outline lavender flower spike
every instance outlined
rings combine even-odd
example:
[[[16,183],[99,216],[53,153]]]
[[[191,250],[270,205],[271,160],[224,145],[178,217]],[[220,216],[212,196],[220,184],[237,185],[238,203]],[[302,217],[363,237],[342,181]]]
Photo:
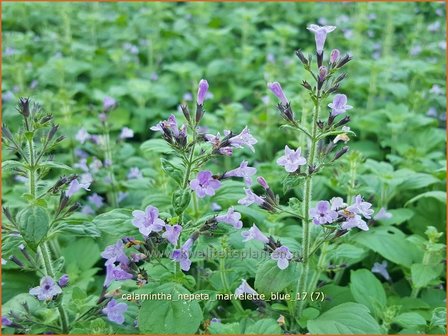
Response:
[[[31,289],[30,288],[29,294],[36,296],[37,296],[38,300],[44,301],[48,301],[53,299],[53,297],[57,295],[62,293],[62,290],[50,276],[46,276],[42,278],[40,282],[40,286],[35,287]]]
[[[229,171],[225,173],[223,177],[225,178],[234,177],[242,177],[247,186],[249,186],[252,184],[252,180],[251,176],[255,174],[257,170],[255,170],[257,169],[252,167],[248,167],[248,162],[246,161],[242,161],[239,167],[235,169]]]
[[[241,214],[238,212],[234,211],[234,207],[230,207],[225,215],[220,215],[215,217],[217,222],[221,222],[232,225],[235,229],[241,229],[243,224],[241,220]]]
[[[338,217],[338,213],[336,211],[332,210],[329,202],[327,201],[319,201],[316,206],[315,208],[310,209],[309,214],[313,219],[313,223],[317,225],[321,225],[333,223]]]
[[[179,249],[174,250],[171,255],[171,259],[175,261],[180,263],[180,266],[183,271],[189,271],[189,270],[191,266],[191,261],[189,258],[189,251],[194,241],[190,238],[185,242],[183,246]]]
[[[369,228],[366,222],[362,219],[360,215],[355,214],[348,217],[347,216],[345,221],[341,223],[341,228],[344,230],[349,230],[355,227],[356,227],[364,231],[368,231],[370,229]]]
[[[66,197],[70,197],[77,192],[82,189],[87,190],[85,191],[90,191],[89,187],[92,182],[92,178],[90,174],[83,174],[81,177],[81,181],[78,181],[78,179],[75,179],[71,181],[66,192]]]
[[[348,209],[347,210],[353,213],[361,215],[366,218],[370,220],[371,216],[374,212],[375,211],[371,209],[372,204],[368,202],[363,201],[363,199],[361,195],[357,195],[355,198],[355,203],[346,208]]]
[[[242,242],[246,242],[250,240],[256,240],[260,241],[264,243],[268,243],[270,241],[269,240],[259,229],[254,223],[253,226],[247,231],[241,233],[242,237],[244,238]]]
[[[241,131],[241,133],[229,139],[230,145],[236,148],[242,148],[246,146],[253,152],[255,152],[253,145],[257,143],[257,140],[251,135],[249,130],[247,126]]]
[[[116,299],[111,299],[108,303],[105,308],[102,309],[102,313],[106,315],[109,321],[114,322],[119,324],[123,324],[124,320],[125,320],[124,315],[128,308],[127,304],[123,303],[117,303]]]
[[[327,34],[335,30],[337,28],[334,26],[321,26],[323,27],[314,24],[310,24],[307,28],[307,29],[315,34],[316,48],[318,54],[321,55],[323,51],[324,46]]]
[[[196,192],[196,194],[199,198],[203,198],[206,196],[211,196],[215,195],[215,191],[221,186],[221,182],[218,180],[213,178],[211,171],[202,171],[198,173],[197,177],[190,182],[190,188]]]
[[[271,259],[277,261],[277,266],[282,270],[283,270],[287,268],[289,264],[289,260],[293,258],[293,256],[288,247],[284,246],[280,246],[273,251],[271,255]]]
[[[162,237],[166,239],[172,244],[175,246],[176,246],[178,239],[182,230],[182,226],[177,224],[176,224],[172,226],[170,225],[165,225],[165,230],[166,230],[162,235]]]
[[[286,145],[285,148],[285,155],[280,157],[277,161],[277,162],[280,166],[284,166],[286,171],[290,173],[296,171],[301,165],[305,165],[307,161],[306,160],[305,158],[301,156],[301,148],[299,148],[295,151],[291,149]]]
[[[268,83],[267,85],[268,87],[281,102],[283,105],[287,105],[289,104],[288,100],[285,95],[280,84],[281,83],[275,82],[271,83]]]
[[[329,107],[332,109],[331,114],[332,116],[336,116],[345,112],[348,110],[353,108],[353,106],[349,105],[347,105],[347,96],[343,94],[336,94],[334,98],[332,103],[328,104],[328,108]]]
[[[148,206],[145,210],[146,211],[136,210],[132,212],[133,217],[132,224],[137,227],[142,235],[146,237],[152,232],[160,232],[163,228],[165,226],[165,222],[158,217],[159,214],[158,209],[152,206]]]
[[[245,279],[242,279],[242,283],[241,284],[235,291],[235,296],[243,296],[244,294],[257,295],[259,294],[249,285]]]
[[[203,103],[207,94],[207,93],[209,86],[208,82],[206,80],[202,79],[201,80],[199,83],[199,86],[197,96],[197,104],[199,105],[203,105]]]
[[[239,204],[249,206],[254,203],[261,206],[262,205],[264,204],[264,200],[253,192],[250,188],[244,188],[244,189],[246,196],[238,201]]]

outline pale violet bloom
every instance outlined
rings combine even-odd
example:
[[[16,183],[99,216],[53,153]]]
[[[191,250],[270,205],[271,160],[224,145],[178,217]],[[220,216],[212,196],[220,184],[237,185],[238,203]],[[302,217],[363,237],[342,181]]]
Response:
[[[242,177],[247,186],[250,186],[252,183],[252,176],[257,172],[256,168],[250,167],[248,167],[248,162],[246,161],[242,161],[239,167],[235,169],[229,171],[224,174],[224,178],[235,177]]]
[[[277,161],[277,162],[280,166],[284,166],[285,170],[290,173],[296,171],[301,165],[305,165],[307,161],[306,160],[305,158],[301,156],[301,148],[296,149],[295,151],[291,149],[286,145],[285,148],[285,155],[281,156]]]
[[[152,206],[148,206],[145,210],[146,211],[136,210],[132,212],[133,217],[132,224],[137,227],[142,235],[146,237],[152,232],[160,232],[164,228],[165,224],[163,220],[159,218],[159,213],[157,208]]]
[[[331,210],[338,210],[343,208],[347,206],[347,205],[343,200],[341,197],[334,197],[330,200]]]
[[[258,179],[257,180],[259,184],[263,187],[263,189],[267,190],[270,189],[270,188],[266,180],[261,176],[260,176],[256,178]]]
[[[221,186],[221,182],[213,177],[211,171],[202,171],[198,173],[197,177],[190,182],[190,188],[196,192],[197,197],[202,198],[206,196],[211,196],[215,195],[215,191]]]
[[[383,207],[382,207],[374,217],[375,220],[382,220],[389,219],[393,217],[391,213],[386,211],[388,210],[387,209]]]
[[[347,143],[350,139],[346,133],[340,133],[342,134],[338,134],[333,141],[333,143],[338,143],[336,142],[343,141],[345,143]],[[350,127],[346,126],[343,126],[342,129],[343,132],[348,132],[350,131]]]
[[[331,207],[330,202],[326,201],[319,201],[316,206],[317,207],[309,209],[309,214],[312,218],[315,225],[321,225],[333,223],[338,217],[338,213],[335,211],[331,209]]]
[[[177,224],[176,224],[172,226],[170,225],[165,225],[165,230],[166,230],[162,235],[162,237],[166,239],[172,244],[175,246],[176,246],[178,239],[182,230],[182,226]]]
[[[61,287],[65,287],[67,286],[69,282],[69,278],[68,274],[64,274],[59,278],[58,283],[58,285]]]
[[[338,49],[334,49],[331,51],[330,58],[330,63],[334,64],[335,63],[339,60],[340,55],[340,51]]]
[[[277,266],[282,270],[286,269],[287,268],[289,264],[289,260],[290,260],[294,257],[288,248],[288,247],[284,246],[280,246],[273,251],[271,255],[271,259],[277,261]]]
[[[117,103],[115,99],[109,96],[105,96],[103,100],[103,108],[104,110],[108,110],[114,107]]]
[[[102,257],[106,259],[106,265],[111,264],[118,262],[124,264],[128,264],[129,260],[124,251],[125,245],[122,240],[123,239],[119,239],[115,244],[107,246],[103,252],[101,254]]]
[[[275,82],[271,83],[269,83],[267,84],[268,88],[272,91],[275,96],[280,100],[283,105],[287,105],[289,104],[288,100],[285,95],[280,84],[281,83]]]
[[[242,279],[242,283],[240,285],[235,291],[235,296],[243,296],[244,294],[257,295],[259,294],[249,285],[245,279]]]
[[[316,48],[318,55],[322,54],[327,34],[335,30],[337,28],[334,26],[319,26],[315,24],[310,24],[307,28],[307,29],[315,34]]]
[[[41,279],[40,284],[40,285],[31,289],[30,288],[29,294],[36,296],[37,296],[38,300],[44,301],[48,301],[51,300],[57,295],[62,293],[62,290],[54,280],[49,276],[46,276]]]
[[[192,246],[194,241],[190,238],[189,238],[180,249],[173,250],[172,254],[171,255],[171,259],[175,261],[175,262],[179,262],[180,266],[183,271],[189,271],[189,270],[191,266],[191,261],[189,258],[189,252]]]
[[[120,139],[133,138],[134,136],[134,131],[131,129],[127,127],[125,127],[121,129],[121,132],[119,136]]]
[[[355,198],[355,203],[347,207],[347,210],[353,213],[361,215],[369,220],[374,212],[373,208],[372,210],[371,208],[372,204],[368,202],[363,201],[363,199],[361,195],[357,195]]]
[[[263,198],[262,198],[257,195],[249,188],[244,188],[244,189],[246,196],[238,201],[238,203],[242,205],[249,206],[252,204],[263,205],[264,201]]]
[[[119,281],[123,281],[128,280],[133,278],[133,275],[122,268],[127,266],[122,264],[118,265],[115,265],[111,263],[108,264],[106,264],[106,275],[104,285],[104,287],[109,287],[109,286],[114,280]]]
[[[233,207],[230,207],[225,215],[220,215],[215,218],[217,222],[221,222],[232,225],[233,227],[237,229],[241,229],[243,224],[241,220],[241,215],[240,213],[235,211]]]
[[[142,179],[143,177],[141,170],[137,167],[131,167],[128,172],[127,176],[128,180],[135,179]]]
[[[243,238],[243,242],[246,242],[252,240],[256,240],[260,241],[264,243],[268,243],[270,241],[269,240],[259,229],[254,223],[253,226],[247,231],[242,232],[241,234]]]
[[[79,182],[77,178],[71,181],[66,192],[66,197],[70,197],[77,192],[82,189],[87,190],[85,191],[90,191],[90,189],[89,188],[93,180],[92,181],[92,176],[89,174],[82,174]]]
[[[348,110],[353,108],[353,106],[349,105],[347,105],[347,96],[343,94],[336,94],[334,97],[333,102],[327,105],[332,109],[331,115],[334,116],[344,113]]]
[[[95,205],[96,208],[101,208],[104,204],[104,198],[96,193],[92,194],[93,195],[88,196],[88,201],[94,205]]]
[[[198,90],[197,97],[197,104],[199,105],[203,105],[203,103],[207,95],[208,90],[209,86],[207,80],[201,79],[201,82],[200,80]]]
[[[125,319],[124,317],[124,313],[126,312],[128,308],[127,304],[123,303],[118,303],[115,299],[111,299],[108,303],[105,308],[102,309],[102,313],[106,315],[109,321],[114,322],[118,324],[123,324]]]
[[[387,270],[388,264],[386,260],[385,260],[381,263],[375,262],[371,270],[371,272],[379,274],[386,280],[390,282],[391,278]]]
[[[345,221],[341,223],[341,228],[345,230],[349,230],[355,227],[356,227],[364,231],[370,230],[366,222],[362,219],[360,215],[356,214],[352,215],[354,216],[348,216]]]
[[[87,131],[86,129],[82,128],[81,127],[74,138],[82,144],[83,144],[88,140],[92,137],[91,136]]]
[[[218,211],[222,210],[222,208],[218,203],[214,202],[212,202],[211,205],[211,210],[214,211]]]
[[[164,129],[166,129],[170,131],[174,136],[174,137],[178,137],[179,135],[179,130],[176,118],[172,113],[167,120],[159,122],[157,125],[151,127],[150,129],[153,131],[158,131],[162,133],[165,133]]]
[[[253,152],[255,152],[253,145],[257,143],[257,140],[251,135],[249,130],[247,126],[241,131],[241,133],[229,139],[230,145],[236,148],[242,148],[246,146]]]

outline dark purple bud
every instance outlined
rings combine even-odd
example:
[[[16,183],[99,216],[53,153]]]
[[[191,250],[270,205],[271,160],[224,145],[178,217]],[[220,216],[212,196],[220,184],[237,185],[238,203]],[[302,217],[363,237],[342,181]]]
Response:
[[[336,67],[336,68],[340,68],[342,67],[350,61],[352,60],[352,57],[349,55],[345,55],[339,62]]]
[[[197,124],[201,120],[203,116],[205,111],[204,112],[203,105],[199,104],[197,104],[196,114],[196,118],[195,119]]]
[[[66,138],[66,137],[62,135],[60,136],[56,139],[57,144],[58,143],[62,141]]]
[[[202,106],[208,91],[209,85],[207,81],[203,79],[200,80],[199,84],[197,98],[197,104]]]
[[[307,67],[308,65],[309,67],[309,62],[304,55],[300,49],[296,51],[296,54],[297,56],[303,64],[303,65]]]
[[[67,286],[69,282],[69,276],[67,274],[63,274],[58,281],[58,285],[62,288]]]
[[[339,121],[339,122],[335,124],[335,127],[339,127],[344,125],[348,123],[348,121],[349,123],[351,119],[350,116],[345,116],[344,118]]]
[[[30,102],[29,98],[25,98],[21,97],[19,100],[18,111],[26,118],[28,118],[30,114]]]
[[[329,88],[326,92],[326,94],[330,94],[337,91],[338,90],[340,85],[338,84],[333,85],[330,89]]]
[[[44,124],[52,119],[54,117],[51,115],[47,115],[43,117],[40,121],[41,124]]]
[[[324,52],[322,51],[319,55],[318,51],[316,54],[317,58],[317,63],[319,69],[322,66],[323,62],[323,56]]]
[[[303,80],[301,84],[305,89],[306,87],[306,89],[311,91],[312,89],[311,85],[305,80]]]
[[[319,120],[315,123],[317,123],[317,126],[320,127],[318,128],[322,130],[324,126],[324,122],[321,120]]]
[[[277,106],[283,118],[287,121],[295,125],[294,114],[289,103],[286,105],[279,103]]]
[[[185,105],[181,105],[181,109],[184,115],[184,116],[189,123],[191,118],[190,112],[187,106]]]
[[[331,161],[335,161],[337,160],[346,153],[348,152],[349,148],[348,146],[344,146],[343,148],[336,153],[334,159]]]
[[[81,204],[78,202],[75,203],[75,204],[71,206],[68,210],[68,213],[71,213],[76,211],[80,209],[81,208]]]
[[[326,67],[325,66],[321,66],[319,69],[319,80],[323,82],[325,80],[328,73],[328,71]]]
[[[330,63],[333,64],[337,62],[340,56],[340,51],[338,49],[334,49],[331,51],[330,58]]]
[[[53,138],[59,127],[59,125],[53,125],[49,133],[48,134],[48,141],[51,141],[52,137]]]
[[[266,190],[269,189],[269,186],[266,180],[261,176],[260,176],[256,178],[258,179],[257,180],[260,185]]]
[[[34,262],[31,257],[28,253],[27,249],[26,248],[22,243],[20,246],[19,244],[19,249],[24,256],[28,261],[29,262],[32,264],[34,264]]]
[[[17,258],[15,256],[11,256],[10,255],[9,260],[13,262],[21,268],[23,269],[24,268],[24,264]]]

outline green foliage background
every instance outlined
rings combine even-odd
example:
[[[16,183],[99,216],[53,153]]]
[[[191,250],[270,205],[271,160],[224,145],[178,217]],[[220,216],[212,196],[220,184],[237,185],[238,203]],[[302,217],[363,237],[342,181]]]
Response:
[[[249,160],[279,193],[286,191],[285,199],[300,196],[300,188],[289,188],[275,160],[286,143],[297,147],[305,140],[287,130],[278,128],[282,121],[265,83],[276,80],[281,83],[303,123],[308,123],[306,111],[311,107],[306,91],[298,85],[306,76],[293,52],[300,47],[306,54],[314,52],[314,37],[305,28],[310,23],[332,24],[339,28],[327,38],[327,49],[336,48],[353,55],[354,60],[347,66],[348,78],[342,89],[353,106],[351,127],[358,136],[350,140],[351,154],[316,180],[314,200],[356,193],[371,195],[376,208],[387,207],[394,216],[366,233],[353,234],[333,251],[333,261],[347,264],[350,270],[341,273],[338,284],[327,284],[324,288],[336,298],[308,311],[303,322],[312,333],[374,332],[377,322],[358,324],[347,318],[354,310],[362,314],[368,308],[374,318],[394,333],[443,333],[444,270],[439,250],[428,260],[423,260],[430,243],[425,232],[430,225],[445,233],[445,109],[445,5],[439,3],[71,3],[3,3],[3,62],[2,66],[3,122],[13,128],[19,125],[15,104],[18,96],[31,96],[52,113],[68,138],[56,154],[59,162],[74,166],[74,150],[78,145],[73,137],[81,126],[94,130],[104,96],[113,96],[120,104],[111,114],[111,124],[116,135],[124,125],[136,131],[135,139],[117,149],[120,182],[131,194],[123,207],[140,208],[150,203],[166,211],[170,205],[170,189],[158,157],[166,150],[148,128],[176,111],[179,103],[195,95],[196,85],[201,78],[207,78],[213,97],[207,101],[204,122],[211,134],[225,129],[240,130],[247,124],[258,141],[255,155],[245,152],[215,163],[214,171],[233,168],[244,158]],[[81,306],[90,300],[87,295],[98,292],[102,282],[100,251],[127,231],[122,225],[130,214],[106,206],[95,220],[88,220],[97,238],[61,237],[61,251],[76,289],[71,296]],[[38,281],[34,274],[25,274],[8,264],[3,267],[3,303],[10,307]],[[300,232],[298,224],[290,220],[274,224],[263,210],[237,207],[243,213],[246,226],[255,221],[272,233],[296,245]],[[23,207],[23,186],[15,182],[13,174],[3,171],[3,202],[12,209]],[[238,321],[229,320],[214,332],[277,332],[275,321],[267,319],[249,325],[245,331]],[[226,184],[212,200],[224,206],[235,204],[242,195],[241,183]],[[235,285],[243,275],[254,277],[258,270],[254,260],[232,265],[237,275],[229,281]],[[369,272],[373,263],[388,260],[392,282],[385,281]],[[79,332],[130,332],[112,327],[99,320]],[[127,169],[138,165],[144,172],[144,184],[125,181]],[[348,183],[354,174],[358,183],[354,186]],[[210,204],[200,203],[201,210],[207,209]],[[4,161],[12,155],[3,150]],[[14,254],[13,246],[3,254]],[[235,245],[237,237],[229,237]]]

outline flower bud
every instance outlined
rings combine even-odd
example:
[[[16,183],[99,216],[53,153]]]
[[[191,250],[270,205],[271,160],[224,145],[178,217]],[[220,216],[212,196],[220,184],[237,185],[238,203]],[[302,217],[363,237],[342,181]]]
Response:
[[[25,98],[21,97],[20,99],[19,97],[19,102],[18,111],[26,118],[28,118],[30,114],[30,102],[29,98]]]
[[[351,119],[350,116],[345,116],[344,118],[339,121],[339,122],[335,124],[335,127],[339,127],[344,125],[348,123],[348,121],[349,123]]]
[[[268,83],[268,87],[281,102],[284,105],[288,105],[289,103],[284,93],[280,84],[281,83],[275,82],[271,83]]]
[[[206,80],[202,79],[201,80],[199,83],[199,85],[197,97],[197,104],[199,105],[203,105],[209,86],[208,82]]]
[[[352,57],[348,55],[345,55],[339,62],[336,67],[336,68],[340,68],[342,67],[350,61],[352,60]]]
[[[69,282],[69,276],[67,274],[63,274],[58,281],[58,285],[62,288],[67,286]]]
[[[184,116],[189,123],[190,121],[190,113],[188,107],[186,105],[182,105],[180,106]]]
[[[331,51],[330,58],[330,64],[335,64],[338,60],[340,56],[340,51],[338,49],[334,49]]]
[[[319,69],[319,81],[323,82],[325,80],[328,73],[328,71],[326,67],[325,66],[321,66]]]
[[[343,73],[337,77],[335,81],[335,83],[339,83],[344,79],[345,79],[347,75],[346,73]]]
[[[260,185],[266,190],[269,189],[269,186],[266,180],[261,176],[260,176],[256,178],[258,179],[257,180]]]
[[[349,148],[348,146],[344,146],[341,150],[336,153],[335,156],[332,161],[336,161],[338,159],[346,153],[348,152]]]
[[[47,136],[48,141],[51,141],[52,137],[53,138],[59,127],[59,125],[53,125],[49,133],[48,134],[48,138]]]
[[[301,84],[305,89],[306,87],[306,89],[311,91],[312,89],[311,85],[305,80],[303,80]]]
[[[300,49],[299,48],[296,52],[297,57],[298,57],[303,64],[305,66],[309,66],[309,62],[304,55]]]
[[[12,255],[12,256],[9,257],[9,260],[13,262],[17,265],[22,269],[24,268],[24,265],[19,259]]]

